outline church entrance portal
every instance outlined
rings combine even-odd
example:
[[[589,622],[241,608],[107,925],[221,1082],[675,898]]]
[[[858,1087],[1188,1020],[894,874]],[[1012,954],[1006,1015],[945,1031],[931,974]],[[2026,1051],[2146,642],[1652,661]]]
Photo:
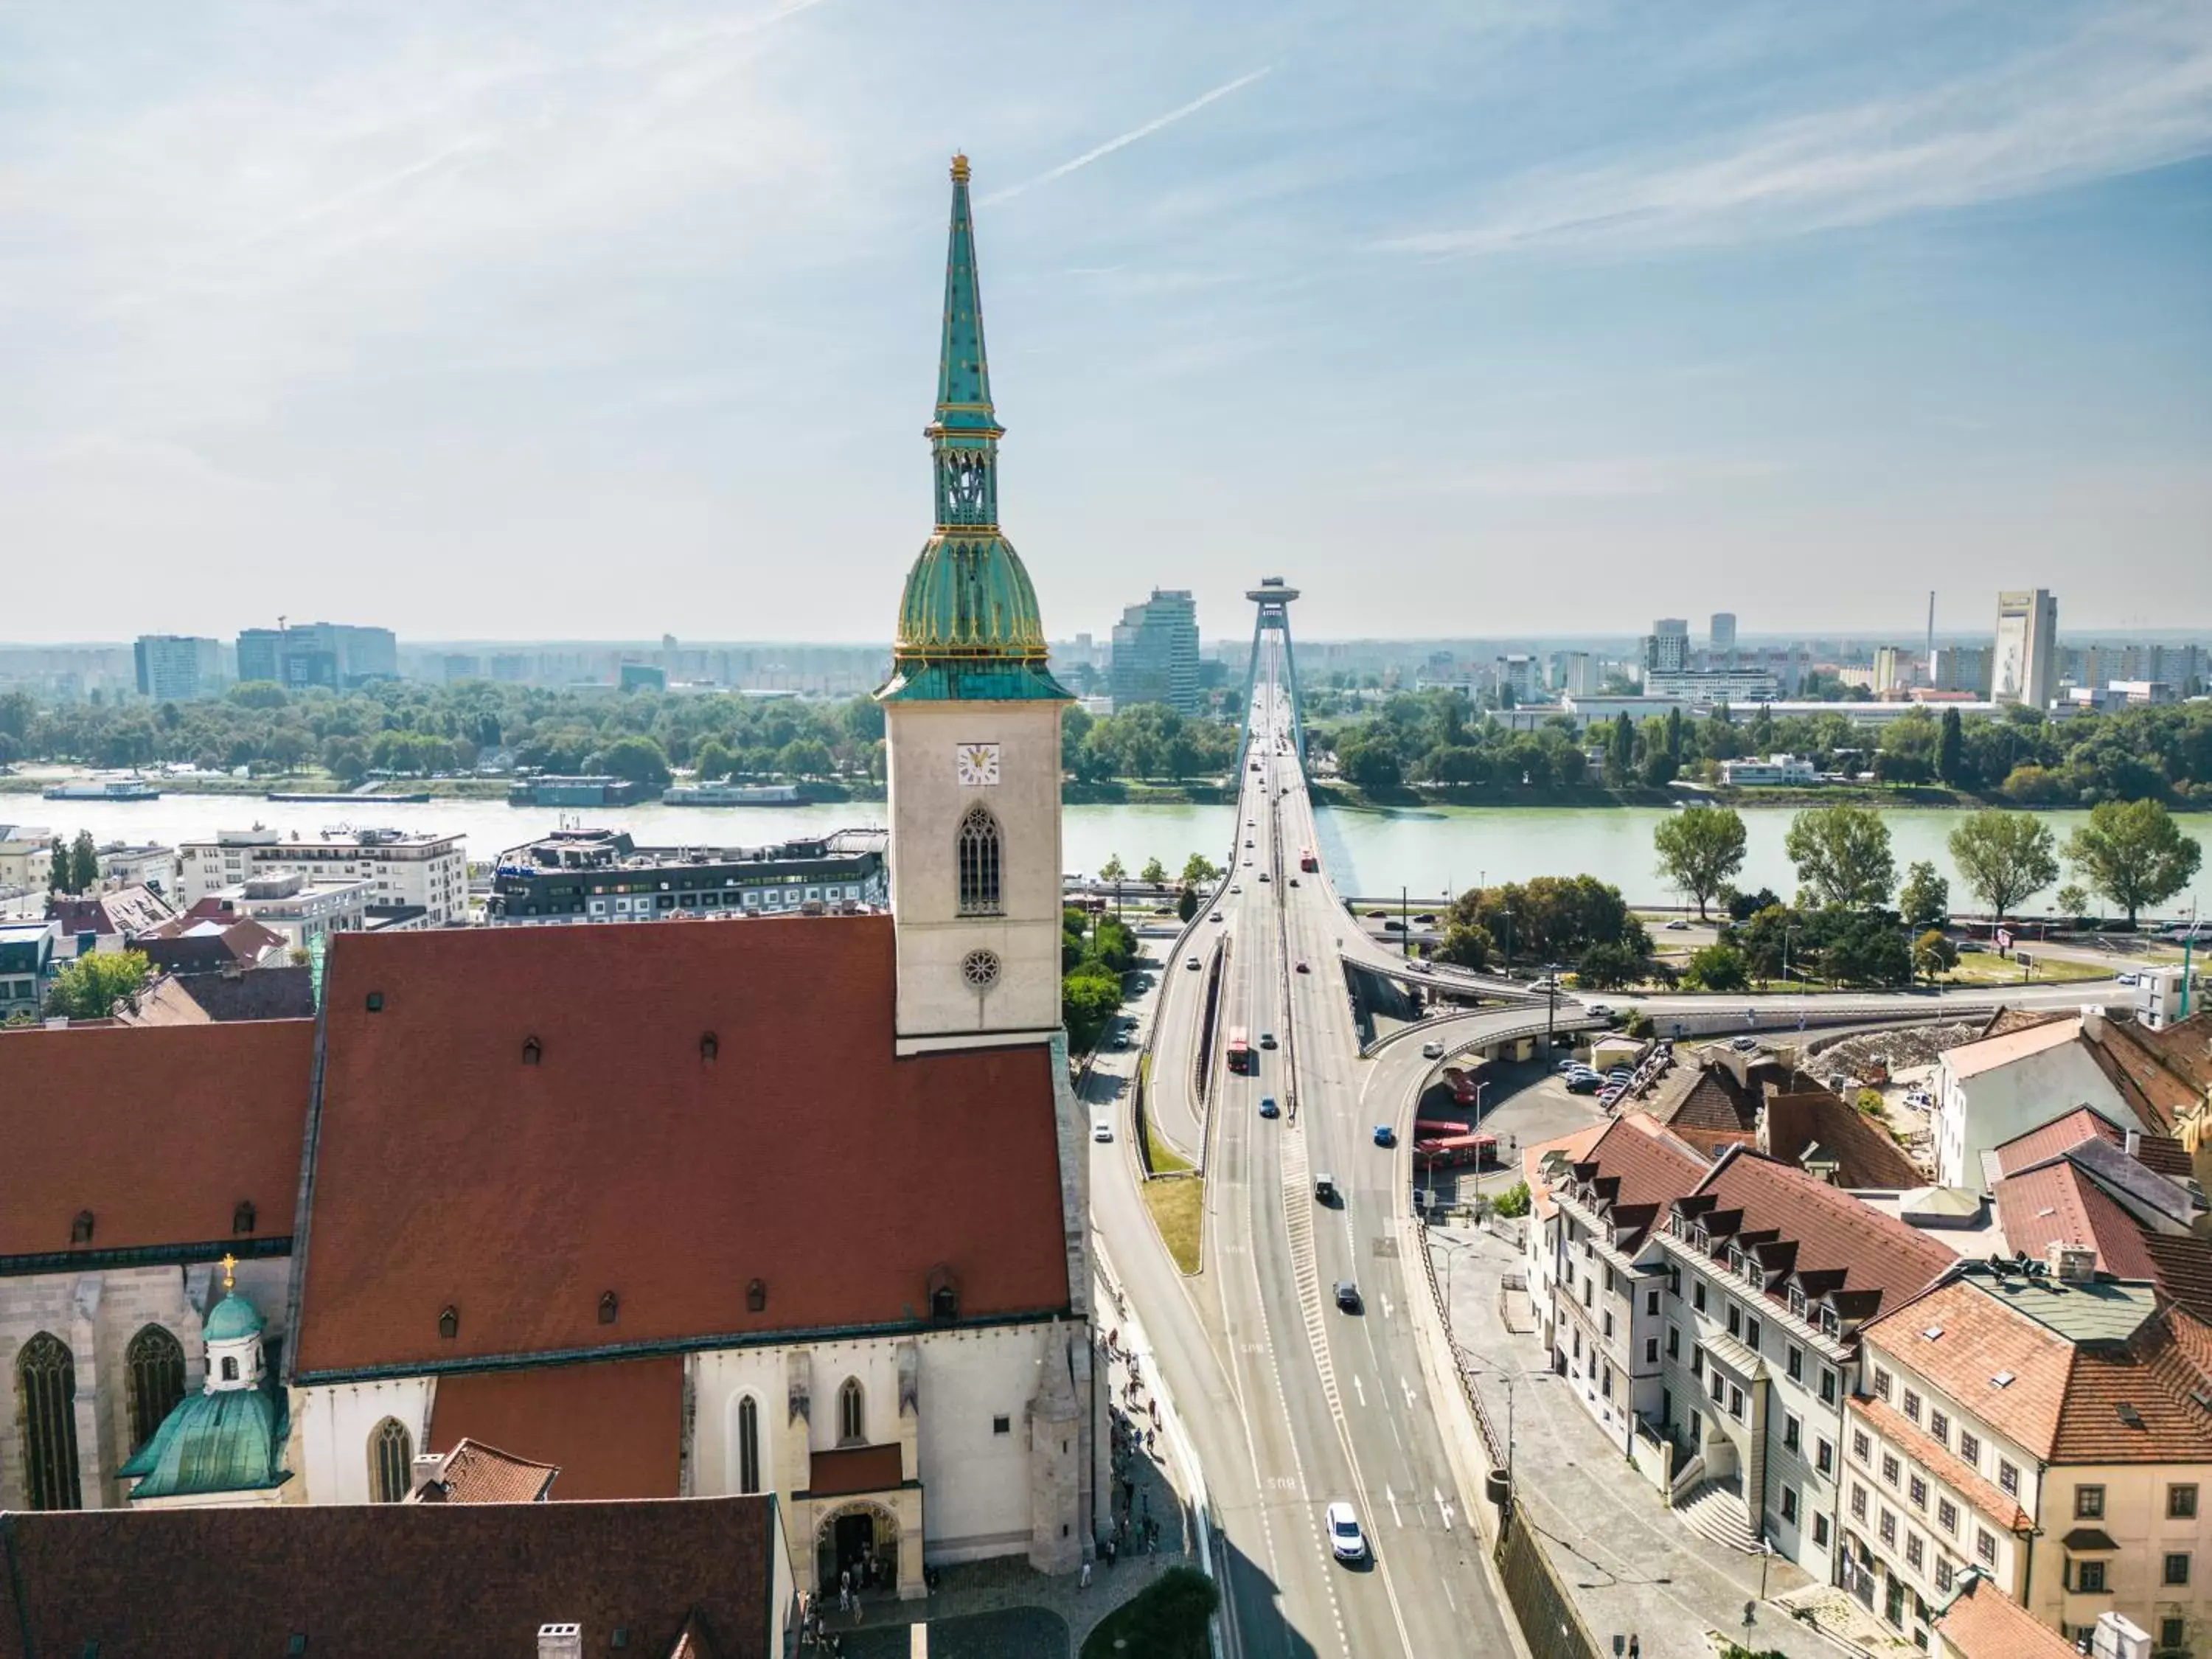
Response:
[[[834,1595],[844,1574],[849,1573],[854,1589],[896,1590],[899,1583],[898,1530],[896,1518],[887,1510],[872,1503],[845,1507],[824,1518],[817,1531],[817,1571],[820,1594]]]

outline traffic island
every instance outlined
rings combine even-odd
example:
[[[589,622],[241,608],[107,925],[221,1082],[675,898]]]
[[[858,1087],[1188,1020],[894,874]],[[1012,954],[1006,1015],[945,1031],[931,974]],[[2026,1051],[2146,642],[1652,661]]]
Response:
[[[1181,1272],[1194,1276],[1201,1267],[1204,1181],[1185,1164],[1182,1173],[1158,1175],[1143,1182],[1140,1192],[1160,1238]]]

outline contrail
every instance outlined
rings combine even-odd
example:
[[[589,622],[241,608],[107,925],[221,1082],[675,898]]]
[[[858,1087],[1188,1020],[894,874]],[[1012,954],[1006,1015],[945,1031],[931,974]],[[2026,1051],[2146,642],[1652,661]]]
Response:
[[[983,206],[1002,202],[1039,185],[1050,183],[1186,118],[1213,102],[1232,94],[1272,72],[1272,64],[1241,76],[1206,93],[1186,104],[1108,141],[1038,175],[981,198]]]

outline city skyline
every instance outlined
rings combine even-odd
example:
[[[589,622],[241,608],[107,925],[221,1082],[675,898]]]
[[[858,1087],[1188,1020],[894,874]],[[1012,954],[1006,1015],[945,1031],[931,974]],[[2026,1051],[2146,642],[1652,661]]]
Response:
[[[1972,600],[2025,582],[2069,592],[2069,626],[2114,630],[2211,610],[2211,325],[2195,298],[2207,247],[2212,27],[2199,8],[1884,10],[1823,18],[1516,5],[1461,15],[1216,15],[1160,62],[1164,13],[1053,14],[951,38],[923,16],[830,2],[726,17],[683,8],[520,27],[498,12],[404,25],[362,13],[338,55],[321,25],[218,6],[183,40],[66,13],[14,19],[0,34],[21,92],[0,105],[1,179],[18,209],[1,325],[15,392],[0,425],[0,539],[44,565],[89,565],[168,601],[128,629],[229,634],[250,596],[427,635],[571,633],[579,611],[642,635],[683,614],[708,633],[855,637],[874,630],[811,580],[824,553],[868,592],[903,567],[927,475],[895,440],[927,417],[937,238],[922,187],[956,146],[974,155],[1012,463],[1006,510],[1056,616],[1105,626],[1135,587],[1184,585],[1216,616],[1260,573],[1301,580],[1316,636],[1528,631],[1563,608],[1554,572],[1572,568],[1577,615],[1626,633],[1692,591],[1754,622],[1859,631],[1917,611],[1928,571]],[[58,586],[32,584],[10,603],[9,634],[47,640],[86,631]],[[1174,542],[1132,569],[1116,526],[1138,505]],[[1859,580],[1821,600],[1805,577],[1848,556]],[[953,75],[987,91],[948,117],[933,89]],[[1349,549],[1395,580],[1330,581]]]

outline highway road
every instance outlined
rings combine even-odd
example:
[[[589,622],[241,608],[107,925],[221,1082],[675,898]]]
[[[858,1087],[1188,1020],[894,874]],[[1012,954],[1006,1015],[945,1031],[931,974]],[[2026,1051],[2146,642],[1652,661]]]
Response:
[[[1361,1060],[1338,948],[1358,948],[1327,874],[1298,870],[1300,850],[1315,845],[1309,800],[1291,743],[1291,701],[1271,659],[1261,665],[1230,885],[1219,896],[1220,924],[1204,919],[1163,972],[1149,1102],[1167,1132],[1205,1146],[1206,1222],[1204,1272],[1187,1280],[1173,1269],[1152,1234],[1136,1192],[1125,1101],[1116,1141],[1094,1146],[1093,1218],[1149,1335],[1164,1381],[1201,1461],[1224,1549],[1228,1596],[1224,1628],[1233,1653],[1255,1656],[1508,1655],[1520,1650],[1443,1450],[1406,1304],[1414,1260],[1401,1260],[1394,1182],[1405,1179],[1404,1150],[1375,1144],[1373,1122],[1409,1121],[1414,1070],[1388,1109],[1363,1103],[1373,1064]],[[1182,957],[1224,950],[1218,1025],[1275,1037],[1249,1076],[1214,1070],[1209,1122],[1188,1097],[1206,973],[1187,970]],[[1322,1527],[1325,1505],[1351,1501],[1374,1544],[1370,1560],[1354,1567],[1334,1562]],[[1340,1310],[1332,1288],[1340,1279],[1358,1285],[1360,1310]],[[1328,1173],[1341,1194],[1333,1205],[1316,1201],[1314,1178]],[[1261,1116],[1261,1099],[1275,1100],[1279,1116]]]

